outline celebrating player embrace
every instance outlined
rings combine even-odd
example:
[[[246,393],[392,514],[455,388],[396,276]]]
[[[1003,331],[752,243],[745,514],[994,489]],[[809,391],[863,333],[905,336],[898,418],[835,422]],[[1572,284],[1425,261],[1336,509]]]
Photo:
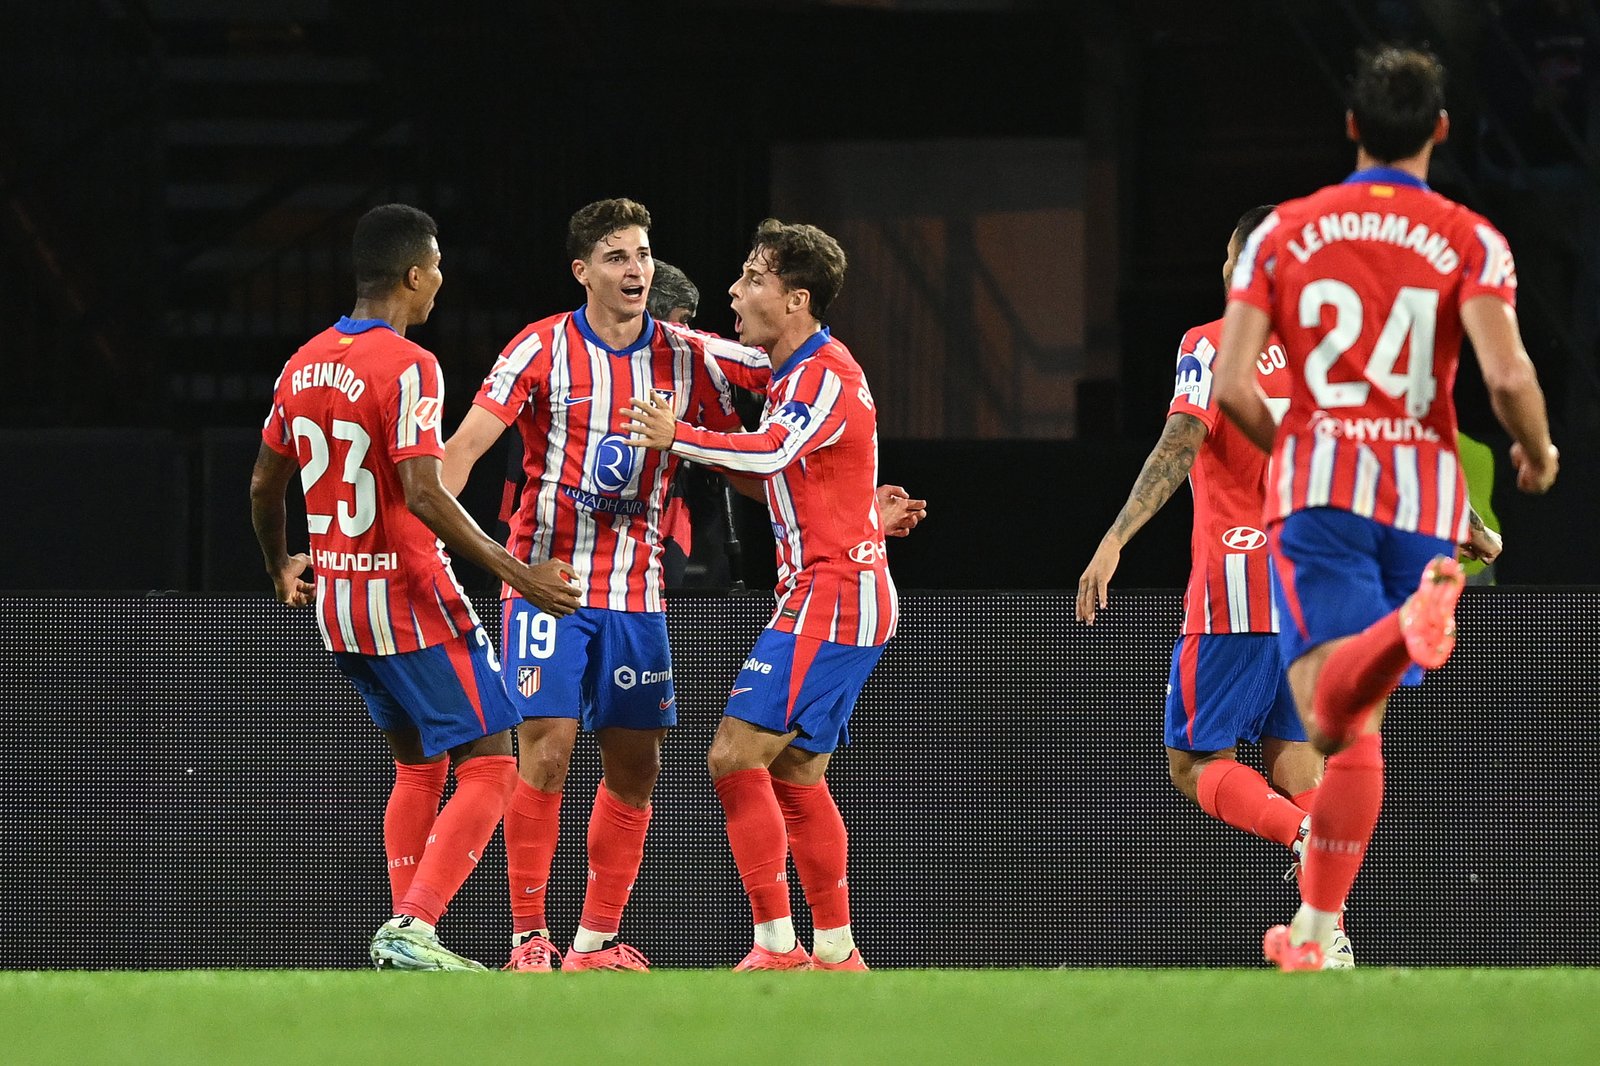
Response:
[[[707,762],[726,815],[730,844],[753,911],[755,943],[739,970],[866,969],[850,928],[846,829],[824,778],[833,751],[848,740],[847,723],[863,684],[895,630],[899,601],[886,564],[885,533],[905,528],[902,517],[886,521],[881,506],[921,513],[923,502],[883,498],[897,490],[876,490],[877,443],[875,406],[860,367],[821,321],[842,287],[847,262],[838,242],[818,228],[768,219],[758,229],[742,273],[730,290],[740,340],[768,351],[773,369],[761,426],[751,433],[723,433],[675,420],[667,398],[643,393],[628,409],[634,441],[727,471],[762,477],[777,539],[779,574],[777,608],[736,678]],[[815,921],[814,959],[796,939],[785,872],[791,850]],[[738,379],[735,383],[759,389],[765,382]]]

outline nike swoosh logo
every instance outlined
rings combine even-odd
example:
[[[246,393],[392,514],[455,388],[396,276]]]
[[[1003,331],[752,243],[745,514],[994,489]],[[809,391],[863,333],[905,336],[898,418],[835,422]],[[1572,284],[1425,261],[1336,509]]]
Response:
[[[478,856],[473,850],[468,850],[467,854],[471,860],[475,863],[480,860]]]
[[[564,397],[562,400],[563,405],[571,407],[575,405],[590,402],[594,397]]]
[[[745,692],[753,691],[753,687],[746,687],[742,688],[734,688],[730,690],[729,695],[730,698]]]
[[[660,701],[659,705],[659,709],[664,710],[672,706],[675,702],[675,696],[666,700]]]
[[[532,895],[545,888],[548,882],[532,887],[525,887],[523,891],[527,895]]]

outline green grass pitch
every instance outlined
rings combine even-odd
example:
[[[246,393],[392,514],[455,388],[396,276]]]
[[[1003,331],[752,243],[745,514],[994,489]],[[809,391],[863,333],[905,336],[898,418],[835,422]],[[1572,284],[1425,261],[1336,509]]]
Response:
[[[723,972],[660,971],[647,975],[485,975],[309,971],[73,972],[0,974],[0,1013],[6,1021],[0,1060],[9,1063],[515,1063],[539,1066],[548,1063],[964,1063],[1173,1063],[1600,1063],[1600,970],[1360,970],[1352,973],[1284,975],[1266,970],[921,971],[739,975]]]

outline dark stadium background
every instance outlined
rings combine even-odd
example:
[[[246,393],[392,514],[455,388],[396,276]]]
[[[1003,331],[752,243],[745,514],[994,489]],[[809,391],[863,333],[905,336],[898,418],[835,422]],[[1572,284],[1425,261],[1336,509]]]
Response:
[[[807,204],[810,154],[838,146],[882,152],[882,172],[840,171],[887,214],[941,194],[937,181],[893,161],[930,141],[968,146],[978,198],[1028,197],[982,169],[1006,143],[1062,145],[1078,162],[1069,197],[1081,242],[962,253],[948,247],[981,232],[989,205],[943,219],[947,296],[972,272],[1000,271],[975,302],[944,299],[922,325],[951,357],[924,369],[922,345],[877,336],[873,265],[860,254],[841,306],[884,409],[883,477],[930,499],[933,518],[891,555],[903,588],[1069,588],[1115,511],[1161,423],[1181,331],[1220,313],[1220,248],[1240,210],[1341,178],[1353,157],[1342,136],[1340,86],[1355,46],[1381,38],[1430,42],[1450,64],[1454,136],[1436,161],[1435,184],[1498,220],[1519,253],[1525,333],[1551,399],[1564,476],[1546,500],[1506,492],[1504,458],[1495,499],[1508,538],[1501,583],[1593,583],[1600,565],[1578,539],[1595,526],[1597,391],[1592,257],[1572,254],[1596,227],[1596,20],[1589,4],[1435,2],[1039,3],[921,0],[845,3],[383,4],[334,0],[68,0],[0,9],[0,459],[8,518],[0,526],[0,589],[266,592],[246,518],[245,480],[272,375],[299,342],[350,306],[346,244],[353,218],[375,201],[409,199],[440,219],[447,281],[435,319],[415,335],[446,361],[453,426],[495,351],[523,323],[578,302],[561,247],[566,216],[592,198],[628,194],[653,209],[657,253],[685,268],[704,290],[700,326],[728,330],[724,288],[756,222],[782,201]],[[1121,587],[1177,587],[1187,564],[1185,492],[1125,552]],[[1467,368],[1456,390],[1465,428],[1505,452],[1478,378]],[[984,316],[1009,324],[1073,320],[1069,354],[989,331]],[[760,512],[740,512],[747,585],[767,588],[772,568]],[[486,458],[467,500],[486,517],[498,504],[498,468]],[[1025,385],[1036,366],[1070,357],[1081,368],[1043,391]],[[848,232],[900,232],[862,207]],[[1534,85],[1548,74],[1568,92],[1559,100]]]
[[[1070,589],[1162,426],[1178,337],[1219,314],[1222,245],[1244,208],[1308,192],[1348,173],[1340,90],[1355,47],[1381,39],[1431,42],[1450,66],[1454,137],[1435,159],[1434,184],[1496,220],[1518,253],[1524,331],[1550,400],[1563,477],[1546,499],[1508,492],[1503,438],[1470,366],[1456,387],[1464,428],[1501,454],[1494,502],[1507,534],[1500,583],[1568,588],[1471,590],[1462,607],[1462,649],[1436,680],[1398,696],[1388,733],[1390,804],[1350,906],[1358,956],[1378,964],[1594,964],[1593,942],[1574,934],[1595,912],[1593,709],[1597,634],[1597,553],[1600,291],[1600,27],[1591,4],[1549,0],[1246,0],[488,3],[345,0],[60,0],[0,4],[0,834],[0,967],[358,966],[387,899],[372,850],[390,765],[306,619],[273,604],[248,522],[246,486],[273,377],[294,348],[351,306],[348,233],[363,209],[400,198],[439,219],[446,281],[435,317],[413,335],[444,359],[453,427],[498,348],[524,323],[577,304],[562,245],[566,218],[586,201],[625,194],[651,207],[655,249],[701,285],[703,328],[731,328],[722,291],[769,211],[825,222],[843,237],[853,264],[836,323],[868,369],[882,416],[882,477],[931,500],[928,522],[889,551],[906,603],[901,633],[868,686],[835,784],[852,826],[857,926],[877,966],[1249,964],[1261,929],[1293,906],[1278,850],[1203,818],[1170,788],[1161,762],[1159,705],[1188,555],[1184,492],[1125,551],[1112,608],[1091,631],[1070,621]],[[683,725],[669,741],[655,827],[626,932],[662,964],[725,966],[739,954],[747,916],[701,761],[727,683],[770,605],[771,543],[761,509],[740,504],[743,597],[724,597],[714,512],[699,521],[698,585],[670,611]],[[446,920],[451,942],[498,963],[505,917],[496,843]],[[595,751],[578,745],[553,911],[570,928]],[[466,501],[487,522],[499,505],[499,460],[484,459]]]

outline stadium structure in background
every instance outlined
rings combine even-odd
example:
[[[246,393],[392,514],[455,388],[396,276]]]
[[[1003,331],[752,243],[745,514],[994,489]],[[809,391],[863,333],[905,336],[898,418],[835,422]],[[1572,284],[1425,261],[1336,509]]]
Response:
[[[9,845],[0,872],[0,966],[28,968],[351,967],[366,965],[366,940],[388,906],[380,823],[391,766],[357,697],[322,652],[310,616],[258,598],[0,598],[0,659],[11,665],[0,695],[0,835]],[[1281,849],[1228,830],[1189,807],[1165,780],[1160,711],[1180,602],[1176,593],[1119,593],[1092,630],[1073,624],[1068,594],[906,595],[901,629],[867,687],[831,779],[850,826],[855,928],[873,967],[1256,965],[1262,928],[1289,915],[1296,901]],[[1390,800],[1347,914],[1360,963],[1368,965],[1596,965],[1600,946],[1575,935],[1600,907],[1600,859],[1580,842],[1595,838],[1600,767],[1570,740],[1588,734],[1600,675],[1600,590],[1469,590],[1461,604],[1458,653],[1420,688],[1396,695],[1385,731]],[[669,736],[647,851],[623,933],[660,967],[730,967],[748,947],[749,916],[703,759],[727,689],[773,601],[755,596],[676,598],[669,609],[681,726]],[[494,966],[504,960],[510,926],[499,837],[441,924],[448,943]],[[563,946],[570,937],[583,887],[582,812],[568,809],[553,877],[551,918]],[[598,770],[592,745],[581,745],[568,790],[569,807],[591,791]]]

